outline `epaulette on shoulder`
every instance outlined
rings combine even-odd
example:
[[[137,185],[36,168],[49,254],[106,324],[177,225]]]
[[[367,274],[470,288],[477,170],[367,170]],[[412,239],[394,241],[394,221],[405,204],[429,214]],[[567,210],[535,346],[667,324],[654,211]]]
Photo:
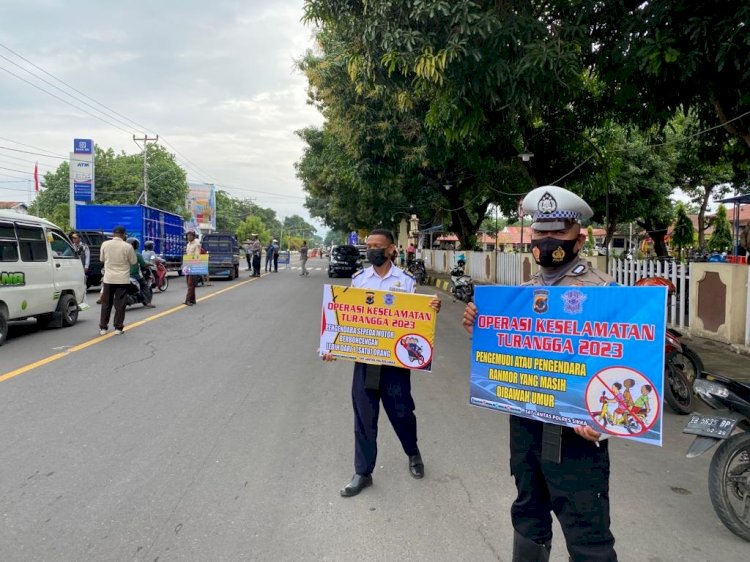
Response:
[[[403,269],[405,270],[402,270],[404,274],[414,280],[416,280],[416,278],[410,271]]]
[[[364,271],[364,269],[361,269],[353,273],[351,278],[353,279],[357,277],[363,273]]]
[[[597,277],[602,281],[602,285],[610,285],[614,283],[614,279],[610,276],[598,270],[593,268],[588,268],[589,272]]]

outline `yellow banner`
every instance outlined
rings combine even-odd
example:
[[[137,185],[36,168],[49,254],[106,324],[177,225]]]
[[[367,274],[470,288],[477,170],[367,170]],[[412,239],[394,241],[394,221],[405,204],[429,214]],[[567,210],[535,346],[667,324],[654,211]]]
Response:
[[[182,273],[185,275],[209,275],[209,255],[207,254],[201,254],[196,258],[187,255],[183,256],[182,265]]]
[[[334,357],[372,364],[389,365],[416,370],[431,371],[436,320],[436,312],[429,306],[432,296],[398,292],[381,291],[333,285],[324,285],[320,346],[321,355],[330,352]]]

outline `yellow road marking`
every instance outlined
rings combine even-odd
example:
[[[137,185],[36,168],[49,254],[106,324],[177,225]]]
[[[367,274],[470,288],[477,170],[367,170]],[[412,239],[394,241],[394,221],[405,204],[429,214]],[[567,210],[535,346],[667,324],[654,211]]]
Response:
[[[114,336],[114,332],[109,332],[108,334],[95,337],[80,344],[71,347],[64,352],[60,352],[0,375],[0,382],[3,382],[68,356],[70,354],[82,350],[99,343]],[[186,304],[180,304],[176,306],[143,319],[128,325],[124,327],[124,331],[129,331],[150,322],[164,317],[180,310],[187,308]],[[235,289],[259,279],[260,278],[251,278],[220,290],[214,292],[197,299],[197,302],[202,302],[208,299]]]

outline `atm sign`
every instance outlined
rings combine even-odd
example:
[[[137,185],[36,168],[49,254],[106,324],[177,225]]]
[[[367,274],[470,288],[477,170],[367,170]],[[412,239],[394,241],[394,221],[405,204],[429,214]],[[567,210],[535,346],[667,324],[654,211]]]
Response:
[[[13,286],[21,286],[25,285],[25,274],[21,272],[0,272],[0,287]]]

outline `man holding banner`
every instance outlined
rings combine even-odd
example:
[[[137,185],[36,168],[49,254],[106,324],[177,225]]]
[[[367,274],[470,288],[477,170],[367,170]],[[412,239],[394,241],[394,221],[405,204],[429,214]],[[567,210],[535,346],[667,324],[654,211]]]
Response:
[[[415,405],[411,394],[410,369],[386,364],[370,364],[355,362],[352,386],[352,399],[355,427],[355,473],[350,482],[340,492],[343,497],[355,496],[372,484],[372,473],[376,466],[379,407],[381,402],[408,458],[408,468],[412,477],[419,479],[424,477],[424,465],[417,443],[417,423],[414,413]],[[372,265],[352,276],[352,287],[387,292],[381,296],[387,301],[383,309],[388,309],[388,304],[398,300],[397,293],[416,293],[416,281],[410,274],[394,266],[390,258],[396,249],[391,231],[376,228],[367,238],[367,258]],[[439,313],[441,303],[439,299],[433,297],[426,308]],[[321,352],[324,361],[334,360],[333,354],[322,347]],[[367,304],[375,307],[375,293],[368,293]],[[413,343],[405,335],[400,340],[406,348]],[[403,352],[409,355],[410,349]]]
[[[185,252],[185,256],[194,259],[198,259],[201,254],[201,243],[196,239],[196,235],[194,231],[188,231],[187,236],[187,244]],[[187,291],[184,304],[188,306],[192,306],[196,304],[196,298],[195,289],[199,275],[188,274],[186,275]]]
[[[570,558],[574,561],[615,561],[614,538],[610,530],[609,499],[610,464],[607,443],[601,434],[585,423],[572,427],[550,423],[522,415],[544,411],[544,397],[554,397],[554,392],[536,392],[499,384],[493,387],[494,395],[510,398],[509,402],[485,400],[496,408],[517,414],[509,417],[511,469],[517,488],[517,497],[510,510],[514,529],[513,562],[548,561],[550,556],[552,533],[551,511],[556,514],[564,533]],[[532,253],[541,270],[526,285],[591,287],[615,285],[610,277],[590,267],[578,255],[586,240],[579,221],[591,217],[594,213],[585,201],[568,190],[555,186],[545,186],[532,190],[523,201],[523,211],[534,216],[532,227]],[[529,374],[529,360],[523,373],[510,370],[490,369],[495,380],[514,381],[548,380],[546,389],[572,386],[580,381]],[[476,342],[482,327],[474,322],[483,313],[471,302],[464,311],[463,324]],[[523,318],[506,334],[516,342],[525,342],[523,332],[530,332],[532,323]],[[546,313],[553,306],[552,297],[546,302],[547,295],[536,296],[533,305],[534,312]],[[511,368],[518,368],[518,358],[513,355],[492,354],[507,358]],[[507,335],[493,333],[495,344]],[[570,361],[579,360],[576,352],[567,355]],[[482,399],[478,398],[473,404],[482,405]],[[553,353],[546,353],[550,360],[556,357]],[[498,305],[509,309],[512,303]],[[537,316],[544,323],[545,315],[541,314]],[[479,307],[485,306],[477,295]],[[552,289],[538,291],[548,294]]]

